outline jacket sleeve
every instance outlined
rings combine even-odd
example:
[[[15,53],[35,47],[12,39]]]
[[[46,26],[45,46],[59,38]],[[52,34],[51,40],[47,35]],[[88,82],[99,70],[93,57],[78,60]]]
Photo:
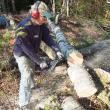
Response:
[[[24,53],[34,62],[39,65],[40,65],[41,61],[42,62],[38,53],[37,54],[33,47],[30,41],[29,41],[25,38],[29,36],[28,35],[26,32],[21,31],[20,30],[21,34],[19,33],[17,36],[18,44],[21,48]]]
[[[55,51],[59,51],[59,50],[58,46],[49,34],[49,30],[46,26],[42,28],[42,32],[43,30],[42,35],[42,40]]]

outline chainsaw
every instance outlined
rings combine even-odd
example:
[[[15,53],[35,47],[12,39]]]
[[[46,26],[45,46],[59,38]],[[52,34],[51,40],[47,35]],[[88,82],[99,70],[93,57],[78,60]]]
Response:
[[[51,60],[47,58],[45,58],[45,60],[48,65],[48,67],[46,69],[42,70],[44,73],[52,73],[54,71],[55,67],[65,63],[65,61],[66,60],[57,58],[53,60]]]

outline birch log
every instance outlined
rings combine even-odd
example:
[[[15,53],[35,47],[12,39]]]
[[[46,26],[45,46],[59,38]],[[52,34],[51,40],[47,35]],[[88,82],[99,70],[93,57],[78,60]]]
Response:
[[[96,93],[97,90],[92,79],[89,74],[83,67],[82,64],[83,66],[83,58],[82,54],[78,52],[75,48],[68,43],[63,33],[60,28],[61,27],[56,26],[52,21],[48,19],[48,24],[51,30],[55,35],[56,37],[56,41],[62,53],[67,61],[69,66],[68,70],[68,74],[70,78],[70,79],[74,85],[74,87],[79,97],[88,97]]]
[[[97,91],[97,90],[91,76],[90,77],[90,73],[89,75],[88,72],[84,69],[85,68],[81,65],[73,64],[75,65],[70,66],[67,71],[68,71],[68,73],[69,77],[72,82],[74,86],[74,90],[75,89],[78,96],[81,97],[88,97],[96,93]]]

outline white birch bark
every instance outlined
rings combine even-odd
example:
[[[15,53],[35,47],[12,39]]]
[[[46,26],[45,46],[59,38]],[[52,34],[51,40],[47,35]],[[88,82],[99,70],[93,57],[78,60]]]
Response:
[[[67,17],[69,17],[69,0],[67,0],[66,4],[67,12]]]
[[[56,10],[55,12],[55,0],[53,0],[52,7],[53,14],[55,14]]]

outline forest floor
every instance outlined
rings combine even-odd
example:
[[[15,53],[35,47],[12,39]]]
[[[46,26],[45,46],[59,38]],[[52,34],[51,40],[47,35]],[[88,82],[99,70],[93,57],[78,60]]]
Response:
[[[76,100],[87,110],[110,110],[110,108],[100,100],[97,96],[97,94],[87,98],[79,98],[76,94],[67,74],[67,64],[63,64],[58,66],[57,66],[54,71],[50,74],[40,71],[36,71],[35,76],[35,81],[38,86],[34,91],[33,89],[32,105],[32,110],[37,110],[38,106],[39,106],[43,105],[44,110],[62,110],[61,104],[64,99],[69,96],[75,97]],[[78,19],[74,18],[70,18],[66,19],[60,20],[60,25],[67,39],[71,44],[75,46],[75,48],[79,50],[83,48],[87,47],[93,44],[98,41],[103,41],[101,40],[109,39],[110,35],[110,22],[106,22],[108,23],[103,26],[99,25],[97,22],[88,20],[82,18]],[[11,47],[5,43],[2,43],[3,45],[2,53],[0,55],[0,62],[1,60],[0,67],[0,110],[18,110],[18,93],[20,77],[18,69],[15,67],[13,68],[9,66],[9,59],[11,56],[12,51],[12,47]],[[49,102],[44,105],[41,103],[45,103],[43,102]],[[12,32],[13,30],[9,31]],[[9,42],[10,41],[6,42],[9,43]]]

